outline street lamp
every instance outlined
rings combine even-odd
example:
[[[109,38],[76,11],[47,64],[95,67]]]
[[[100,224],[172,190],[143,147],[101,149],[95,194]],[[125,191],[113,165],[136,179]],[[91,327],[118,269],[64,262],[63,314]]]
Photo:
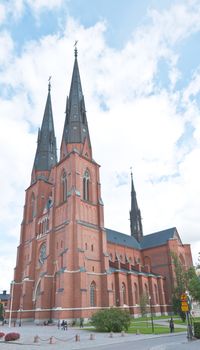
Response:
[[[21,313],[22,309],[20,307],[19,312],[19,327],[21,327]]]
[[[11,295],[10,306],[9,321],[9,329],[11,327],[11,323],[12,313],[13,299],[13,294],[15,281],[12,281],[11,284]]]
[[[153,316],[152,309],[151,296],[149,296],[150,311],[151,315],[151,321],[152,329],[152,333],[154,333],[154,327]]]

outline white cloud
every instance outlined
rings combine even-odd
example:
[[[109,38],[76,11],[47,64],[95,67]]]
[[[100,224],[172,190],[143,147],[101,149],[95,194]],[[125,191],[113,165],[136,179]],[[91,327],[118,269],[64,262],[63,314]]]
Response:
[[[16,245],[19,239],[25,188],[29,183],[36,148],[37,128],[41,123],[46,100],[48,77],[52,75],[52,101],[56,134],[59,148],[64,121],[65,104],[71,78],[73,63],[73,42],[78,38],[79,64],[85,99],[94,158],[101,166],[102,197],[105,207],[105,226],[124,232],[129,233],[130,185],[127,181],[132,165],[135,186],[142,215],[145,234],[176,225],[184,243],[198,243],[199,231],[199,171],[196,165],[200,155],[200,140],[199,106],[191,100],[190,96],[198,94],[198,72],[190,81],[187,87],[182,92],[174,89],[181,73],[177,68],[178,52],[173,46],[199,29],[199,7],[192,9],[192,2],[187,6],[172,6],[168,12],[151,11],[152,23],[137,29],[122,50],[111,49],[106,42],[106,24],[102,21],[88,28],[69,18],[65,29],[59,34],[46,36],[37,41],[26,43],[20,56],[14,54],[12,41],[7,33],[8,47],[2,54],[2,62],[5,63],[6,57],[10,57],[0,78],[6,92],[1,98],[0,130],[1,134],[0,142],[1,158],[5,160],[1,164],[0,172],[3,178],[3,186],[0,201],[0,209],[3,214],[1,221],[1,229],[7,237],[14,237]],[[158,87],[155,80],[158,70],[158,63],[162,57],[168,64],[168,72],[171,82],[170,89]],[[184,144],[178,146],[177,142],[185,132],[185,127],[188,119],[195,129],[193,137],[196,141],[186,148]],[[13,272],[13,260],[17,250],[13,249],[12,262],[6,261],[7,270],[11,276]],[[29,6],[45,6],[46,2],[29,2]],[[5,273],[0,288],[4,288],[7,283]],[[51,1],[48,6],[59,6],[59,2]],[[177,111],[184,105],[183,114]]]

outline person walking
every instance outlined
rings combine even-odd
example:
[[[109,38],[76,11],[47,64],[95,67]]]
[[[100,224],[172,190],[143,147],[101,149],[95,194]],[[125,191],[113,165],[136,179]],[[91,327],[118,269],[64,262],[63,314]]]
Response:
[[[170,333],[173,333],[174,331],[174,322],[172,316],[169,322]]]

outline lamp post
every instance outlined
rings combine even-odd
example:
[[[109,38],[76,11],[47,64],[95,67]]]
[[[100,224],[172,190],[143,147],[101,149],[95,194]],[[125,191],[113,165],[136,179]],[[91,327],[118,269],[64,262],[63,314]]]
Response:
[[[12,281],[11,284],[11,296],[10,305],[9,320],[9,325],[8,325],[10,329],[11,325],[12,311],[13,301],[13,297],[14,287],[14,283],[16,282]]]
[[[151,317],[152,332],[153,334],[154,332],[154,327],[153,316],[152,309],[151,296],[149,296],[150,309]]]
[[[19,327],[21,327],[21,312],[22,310],[20,306],[19,313]]]

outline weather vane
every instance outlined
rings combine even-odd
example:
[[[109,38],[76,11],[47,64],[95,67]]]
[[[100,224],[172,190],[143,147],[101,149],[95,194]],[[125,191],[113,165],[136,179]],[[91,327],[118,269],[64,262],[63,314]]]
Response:
[[[75,51],[75,57],[77,57],[77,51],[78,53],[77,48],[77,46],[78,40],[75,40],[74,46],[75,48],[74,53]]]
[[[48,86],[48,90],[50,93],[51,85],[51,76],[49,76],[48,83],[49,81]]]

